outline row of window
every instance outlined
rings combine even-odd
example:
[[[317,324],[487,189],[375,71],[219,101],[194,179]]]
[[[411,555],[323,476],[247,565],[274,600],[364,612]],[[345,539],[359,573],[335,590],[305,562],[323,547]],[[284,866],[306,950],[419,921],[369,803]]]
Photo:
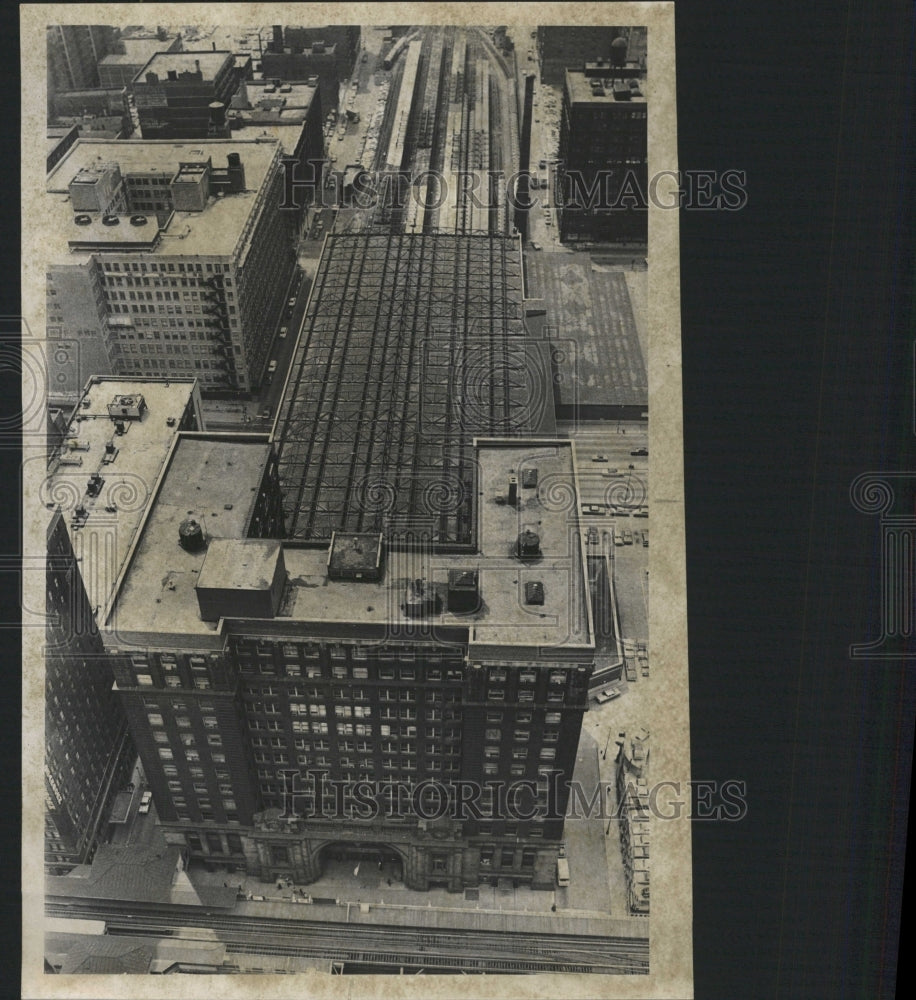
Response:
[[[204,264],[197,262],[184,263],[128,262],[123,263],[106,261],[100,265],[105,273],[177,273],[200,274],[205,272],[210,274],[228,272],[229,266],[216,263],[208,262]]]

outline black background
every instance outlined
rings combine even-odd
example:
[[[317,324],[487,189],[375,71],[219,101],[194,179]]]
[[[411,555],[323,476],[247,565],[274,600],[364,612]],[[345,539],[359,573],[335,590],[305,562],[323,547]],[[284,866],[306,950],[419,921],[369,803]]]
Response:
[[[692,764],[695,779],[746,781],[749,813],[738,823],[693,823],[693,875],[696,997],[703,998],[882,998],[894,996],[914,721],[914,661],[851,661],[848,647],[878,635],[880,581],[877,520],[857,512],[849,500],[849,484],[862,472],[914,469],[914,160],[914,9],[911,3],[862,0],[779,3],[684,0],[676,5],[680,169],[746,171],[748,203],[740,212],[681,212],[681,257]],[[2,244],[4,257],[0,317],[18,313],[19,160],[17,10],[3,8]],[[2,870],[9,929],[18,915],[19,745],[15,630],[0,634],[6,678],[2,708],[4,831]],[[17,554],[17,455],[5,440],[0,448],[4,542],[0,557]],[[1,370],[0,418],[17,412],[18,376]],[[15,620],[19,598],[14,574],[3,573],[2,621]],[[14,968],[19,942],[7,932],[8,958]]]

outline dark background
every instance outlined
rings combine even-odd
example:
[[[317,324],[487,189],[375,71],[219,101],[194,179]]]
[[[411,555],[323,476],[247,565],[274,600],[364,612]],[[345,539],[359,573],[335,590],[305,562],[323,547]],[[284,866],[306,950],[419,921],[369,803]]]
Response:
[[[677,0],[678,152],[681,170],[746,170],[747,206],[738,212],[685,211],[680,214],[692,764],[695,779],[746,781],[749,813],[738,823],[694,823],[693,873],[696,997],[701,998],[886,998],[895,994],[914,717],[916,655],[909,661],[849,660],[849,645],[877,636],[880,586],[877,518],[860,514],[849,501],[849,484],[863,471],[913,470],[914,231],[914,7],[902,0],[792,3]],[[4,258],[0,317],[18,313],[18,12],[13,5],[2,10],[4,120],[0,220]],[[8,682],[0,704],[4,761],[0,784],[4,802],[3,901],[12,923],[18,915],[19,744],[15,629],[0,633]],[[18,454],[0,433],[0,479],[4,484],[2,569],[18,551]],[[18,411],[18,374],[0,365],[0,423]],[[0,621],[14,621],[19,610],[16,574],[4,571]],[[19,941],[3,935],[14,968]]]

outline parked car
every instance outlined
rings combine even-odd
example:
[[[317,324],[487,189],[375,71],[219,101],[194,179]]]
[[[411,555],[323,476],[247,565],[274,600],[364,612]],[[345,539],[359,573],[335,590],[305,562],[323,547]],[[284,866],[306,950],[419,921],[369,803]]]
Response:
[[[621,692],[615,685],[598,691],[595,695],[597,701],[602,704],[620,696]]]
[[[268,369],[268,373],[271,374],[275,373],[278,367],[278,363],[276,359],[269,361]]]
[[[630,452],[631,456],[648,456],[648,450],[645,448],[640,448]]]
[[[280,339],[284,339],[288,333],[288,327],[284,326],[280,328],[279,335]]]
[[[138,813],[141,814],[145,814],[149,813],[151,807],[152,797],[151,791],[145,791],[141,797]]]

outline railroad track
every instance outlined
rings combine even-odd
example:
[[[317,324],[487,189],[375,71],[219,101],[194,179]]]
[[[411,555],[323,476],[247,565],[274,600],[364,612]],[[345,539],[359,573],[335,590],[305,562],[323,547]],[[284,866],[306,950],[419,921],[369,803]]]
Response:
[[[205,928],[226,945],[227,952],[301,957],[371,966],[381,969],[407,967],[471,972],[590,972],[608,974],[643,974],[648,972],[648,939],[635,939],[562,934],[526,933],[476,930],[452,931],[267,917],[257,918],[200,913],[200,908],[93,902],[59,903],[50,900],[46,905],[47,915],[105,919],[108,935],[120,935],[201,939],[194,931]]]

